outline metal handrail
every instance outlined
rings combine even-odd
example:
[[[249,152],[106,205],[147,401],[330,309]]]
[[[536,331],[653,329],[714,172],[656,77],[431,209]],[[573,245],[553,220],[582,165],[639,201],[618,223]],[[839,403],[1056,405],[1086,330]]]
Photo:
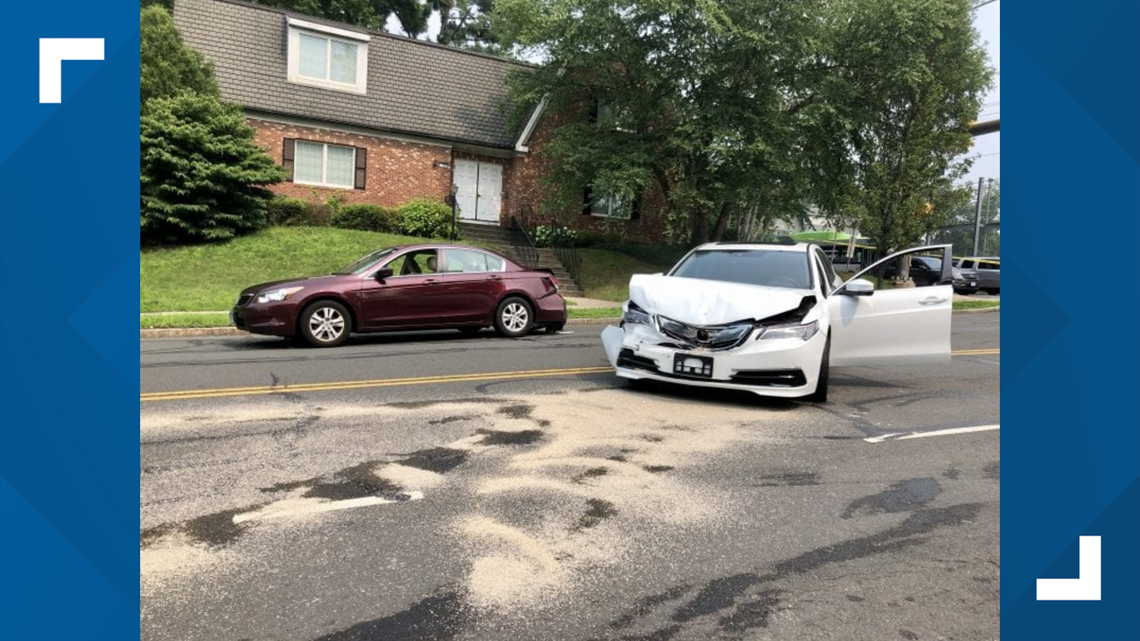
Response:
[[[512,257],[522,265],[528,267],[534,267],[539,261],[539,252],[525,226],[517,217],[512,215],[510,221],[510,237]]]

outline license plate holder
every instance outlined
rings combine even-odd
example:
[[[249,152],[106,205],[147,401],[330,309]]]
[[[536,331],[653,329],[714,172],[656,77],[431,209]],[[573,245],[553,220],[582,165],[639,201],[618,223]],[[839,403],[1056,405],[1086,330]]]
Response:
[[[673,373],[677,375],[699,378],[712,378],[713,370],[713,357],[701,356],[689,354],[675,354],[673,362]]]

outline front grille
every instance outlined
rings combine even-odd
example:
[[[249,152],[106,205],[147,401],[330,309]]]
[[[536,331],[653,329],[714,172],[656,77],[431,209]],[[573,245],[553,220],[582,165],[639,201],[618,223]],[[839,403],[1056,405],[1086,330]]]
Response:
[[[706,326],[692,325],[661,316],[658,320],[659,329],[666,335],[688,346],[698,346],[713,350],[725,350],[733,348],[743,343],[752,332],[753,326],[751,322],[736,323],[728,325]]]
[[[632,369],[641,369],[659,373],[657,365],[655,361],[649,358],[635,354],[631,349],[622,349],[619,354],[617,366]]]
[[[240,295],[236,305],[240,307],[246,305],[252,300],[253,296],[252,294],[243,294]]]
[[[745,370],[739,371],[731,378],[730,382],[754,386],[783,387],[799,387],[807,384],[805,374],[800,369],[782,369],[780,370]]]

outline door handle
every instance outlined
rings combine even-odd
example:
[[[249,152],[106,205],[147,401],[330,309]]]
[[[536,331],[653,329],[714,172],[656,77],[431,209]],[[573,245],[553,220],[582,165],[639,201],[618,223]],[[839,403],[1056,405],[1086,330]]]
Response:
[[[501,276],[497,275],[491,275],[487,277],[487,281],[488,280],[496,281],[501,280]]]
[[[424,284],[429,285],[435,285],[439,283],[440,282],[436,279],[425,279]]]
[[[931,305],[944,303],[949,299],[945,298],[933,297],[929,297],[918,301],[920,305]]]

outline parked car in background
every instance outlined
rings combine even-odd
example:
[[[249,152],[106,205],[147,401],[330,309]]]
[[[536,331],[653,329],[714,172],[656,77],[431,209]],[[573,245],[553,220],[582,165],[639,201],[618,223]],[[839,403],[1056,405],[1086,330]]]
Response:
[[[942,259],[933,255],[911,256],[908,274],[911,281],[917,286],[928,286],[941,284],[943,278],[942,269]],[[972,270],[964,270],[952,265],[951,270],[951,283],[956,294],[969,295],[975,293],[978,289],[978,281],[976,273]],[[881,271],[884,278],[896,278],[898,274],[899,261],[897,260],[887,261]]]
[[[759,395],[827,401],[830,366],[945,362],[949,361],[952,294],[950,282],[950,245],[923,247],[893,254],[842,282],[825,253],[815,244],[712,243],[696,247],[666,275],[636,275],[631,279],[629,299],[624,305],[621,325],[608,327],[601,333],[605,352],[618,377],[636,380],[647,379],[694,386],[745,390]],[[863,275],[905,255],[918,257],[938,251],[946,268],[934,286],[877,290]]]
[[[553,333],[562,329],[567,319],[566,303],[558,291],[558,282],[551,272],[531,270],[493,252],[470,246],[425,244],[383,248],[330,275],[265,283],[243,289],[230,315],[234,326],[252,333],[298,338],[316,347],[331,347],[343,344],[351,333],[453,328],[472,333],[491,326],[506,337],[519,337],[540,326]]]
[[[978,289],[992,295],[1000,295],[1000,257],[965,257],[956,259],[953,264],[964,271],[973,270],[977,275]]]

